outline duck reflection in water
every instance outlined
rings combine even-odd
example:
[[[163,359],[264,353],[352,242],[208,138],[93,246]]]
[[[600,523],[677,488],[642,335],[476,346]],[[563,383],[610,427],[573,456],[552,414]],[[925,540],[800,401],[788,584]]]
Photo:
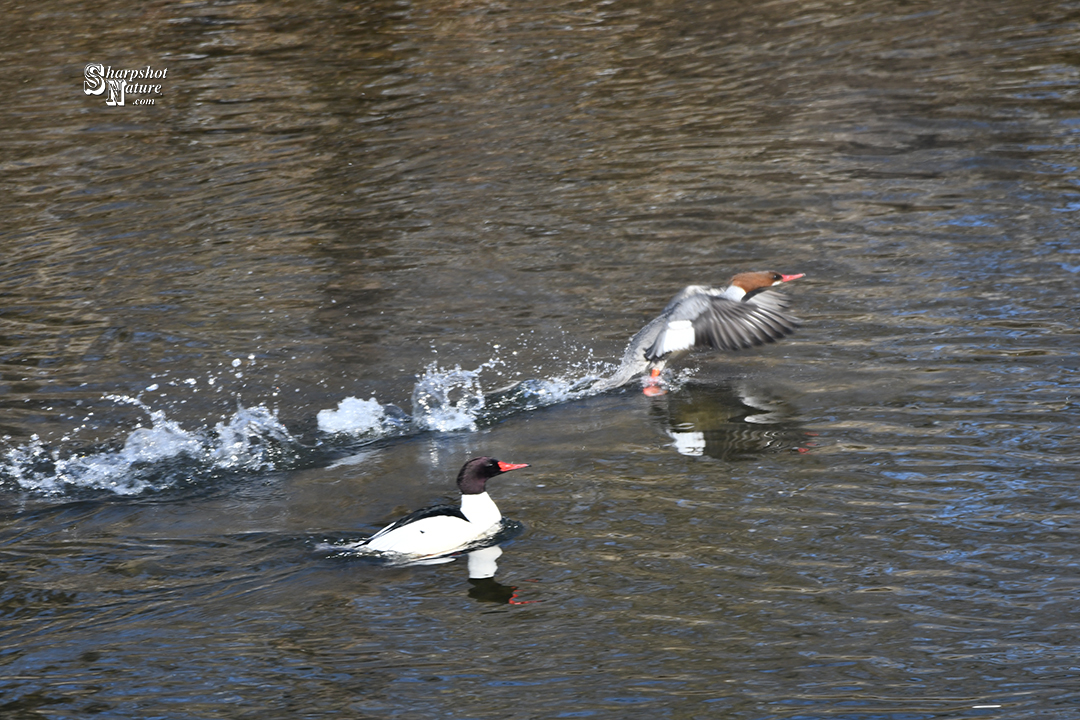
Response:
[[[805,452],[812,443],[808,434],[794,418],[794,410],[780,397],[768,391],[727,385],[688,383],[678,392],[656,397],[650,411],[654,420],[673,441],[672,446],[681,454],[695,456],[705,455],[725,460],[747,459],[763,453],[790,450]]]
[[[514,586],[504,585],[494,579],[497,569],[496,560],[502,555],[503,551],[499,545],[468,552],[468,566],[470,589],[468,593],[468,597],[484,602],[490,602],[500,604],[528,604],[538,601],[523,600],[518,597],[518,588]]]

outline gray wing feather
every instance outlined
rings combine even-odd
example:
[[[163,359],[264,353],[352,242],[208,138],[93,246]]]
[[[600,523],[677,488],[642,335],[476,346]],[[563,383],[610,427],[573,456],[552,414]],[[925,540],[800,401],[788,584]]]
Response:
[[[732,300],[714,289],[692,286],[685,289],[668,304],[661,315],[646,326],[633,340],[630,347],[644,347],[644,358],[648,361],[656,361],[668,354],[662,351],[665,346],[670,322],[689,321],[694,329],[694,348],[708,347],[726,350],[738,350],[775,341],[793,332],[800,322],[785,311],[790,301],[782,294],[766,290],[758,293],[746,301]]]
[[[793,332],[799,325],[799,320],[784,311],[788,304],[787,299],[776,293],[765,291],[754,296],[749,302],[737,302],[721,296],[710,297],[708,307],[693,320],[696,345],[727,350],[737,350],[775,341]]]

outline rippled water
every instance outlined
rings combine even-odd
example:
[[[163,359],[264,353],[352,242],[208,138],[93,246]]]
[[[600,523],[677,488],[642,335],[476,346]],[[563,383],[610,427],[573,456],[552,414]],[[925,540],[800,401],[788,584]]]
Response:
[[[555,718],[1080,718],[1080,669],[1076,298],[1080,289],[1080,6],[1075,2],[472,3],[114,2],[89,7],[49,1],[9,8],[0,34],[7,102],[1,116],[0,317],[0,574],[0,715],[15,718]],[[718,283],[746,268],[808,274],[786,289],[804,325],[792,339],[741,355],[695,356],[675,369],[667,396],[590,389],[618,360],[626,341],[685,283]],[[466,458],[483,453],[532,466],[492,481],[492,497],[525,531],[505,544],[493,578],[471,578],[467,559],[432,567],[387,567],[325,550],[367,535],[402,511],[453,498],[452,478]],[[154,104],[113,106],[82,91],[85,65],[167,70]]]

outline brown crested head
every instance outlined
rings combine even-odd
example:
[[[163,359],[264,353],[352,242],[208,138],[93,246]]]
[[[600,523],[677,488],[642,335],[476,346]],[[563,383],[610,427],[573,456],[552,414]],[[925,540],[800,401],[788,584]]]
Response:
[[[733,277],[730,284],[742,288],[748,295],[772,286],[804,277],[804,274],[786,275],[772,271],[741,272]]]

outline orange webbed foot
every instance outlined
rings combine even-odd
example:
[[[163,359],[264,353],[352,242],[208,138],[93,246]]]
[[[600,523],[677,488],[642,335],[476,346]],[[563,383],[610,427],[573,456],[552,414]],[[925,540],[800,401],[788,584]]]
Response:
[[[649,378],[644,381],[643,393],[647,396],[652,397],[662,395],[668,392],[661,384],[660,377],[662,371],[658,368],[652,368]]]

